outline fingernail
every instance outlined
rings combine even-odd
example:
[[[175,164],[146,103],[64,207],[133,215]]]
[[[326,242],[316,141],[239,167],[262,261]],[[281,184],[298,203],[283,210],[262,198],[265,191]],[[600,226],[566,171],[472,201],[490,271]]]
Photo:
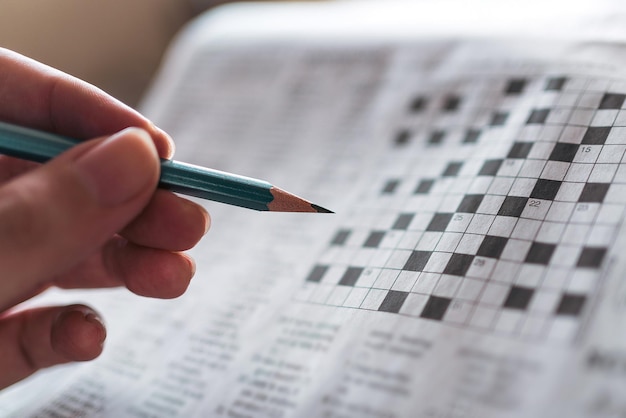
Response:
[[[103,322],[99,316],[92,312],[87,312],[84,318],[87,322],[98,327],[100,330],[98,338],[99,338],[99,343],[101,347],[103,345],[106,338],[106,329]]]
[[[186,259],[187,263],[188,262],[191,273],[190,279],[191,278],[195,275],[196,269],[196,265],[195,261],[192,257],[187,254],[183,253],[180,254]]]
[[[169,134],[154,124],[155,123],[150,122],[150,132],[154,133],[155,137],[160,137],[165,141],[158,142],[157,147],[158,153],[161,158],[171,159],[174,153],[175,149],[175,144],[173,140]]]
[[[136,128],[128,128],[106,139],[79,157],[75,164],[75,168],[83,181],[96,200],[103,206],[116,206],[126,202],[139,194],[148,187],[156,186],[156,181],[158,174],[158,158],[155,147],[151,138],[146,131]]]

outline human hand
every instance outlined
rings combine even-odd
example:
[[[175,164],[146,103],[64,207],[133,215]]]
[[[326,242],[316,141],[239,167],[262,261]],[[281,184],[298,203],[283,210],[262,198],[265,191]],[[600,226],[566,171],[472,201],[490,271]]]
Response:
[[[102,322],[93,310],[83,305],[16,310],[10,309],[51,286],[66,288],[90,288],[124,286],[139,295],[162,298],[177,297],[185,291],[195,269],[193,260],[181,252],[195,245],[209,227],[210,217],[200,206],[156,187],[159,175],[159,157],[170,158],[173,151],[171,139],[141,115],[91,85],[7,50],[0,49],[0,120],[73,137],[89,139],[46,164],[40,165],[0,155],[0,389],[20,380],[40,369],[65,362],[91,360],[100,354],[106,333]]]

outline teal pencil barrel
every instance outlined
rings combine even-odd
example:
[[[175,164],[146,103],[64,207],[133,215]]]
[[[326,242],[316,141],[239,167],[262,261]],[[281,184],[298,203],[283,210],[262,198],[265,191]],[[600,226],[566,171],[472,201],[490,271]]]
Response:
[[[270,191],[272,185],[268,182],[196,166],[172,160],[162,160],[161,167],[160,187],[171,191],[201,198],[262,211],[269,210],[267,204],[271,202],[274,198]]]
[[[232,205],[263,211],[269,211],[268,204],[274,200],[271,190],[273,186],[269,182],[171,160],[161,160],[161,174],[159,187],[179,193]],[[76,145],[79,140],[6,123],[0,122],[0,154],[8,155],[19,158],[43,163]]]

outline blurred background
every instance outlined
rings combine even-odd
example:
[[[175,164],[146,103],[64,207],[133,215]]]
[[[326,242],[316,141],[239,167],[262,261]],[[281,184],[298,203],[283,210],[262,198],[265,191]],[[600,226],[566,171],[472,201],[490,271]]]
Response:
[[[136,106],[153,75],[167,46],[172,38],[185,23],[203,11],[231,1],[225,0],[111,0],[97,1],[75,0],[0,0],[0,46],[14,50],[90,82],[130,105]]]

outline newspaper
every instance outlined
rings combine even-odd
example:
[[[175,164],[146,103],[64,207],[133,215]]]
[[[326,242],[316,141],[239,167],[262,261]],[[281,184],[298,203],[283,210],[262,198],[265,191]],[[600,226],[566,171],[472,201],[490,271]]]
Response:
[[[177,140],[176,159],[263,179],[337,212],[333,215],[264,213],[203,201],[212,216],[212,230],[192,252],[198,270],[186,295],[166,301],[139,298],[125,290],[51,291],[33,303],[84,302],[103,314],[109,333],[103,355],[96,361],[48,369],[0,393],[0,415],[20,417],[432,417],[614,417],[626,415],[626,333],[620,331],[626,317],[624,212],[626,208],[626,105],[625,48],[617,43],[585,42],[581,39],[485,39],[481,36],[425,37],[328,36],[290,28],[291,38],[263,20],[283,7],[244,7],[202,17],[181,34],[144,105],[143,111]],[[260,30],[237,31],[254,16],[262,21]],[[311,6],[290,6],[303,23]]]

